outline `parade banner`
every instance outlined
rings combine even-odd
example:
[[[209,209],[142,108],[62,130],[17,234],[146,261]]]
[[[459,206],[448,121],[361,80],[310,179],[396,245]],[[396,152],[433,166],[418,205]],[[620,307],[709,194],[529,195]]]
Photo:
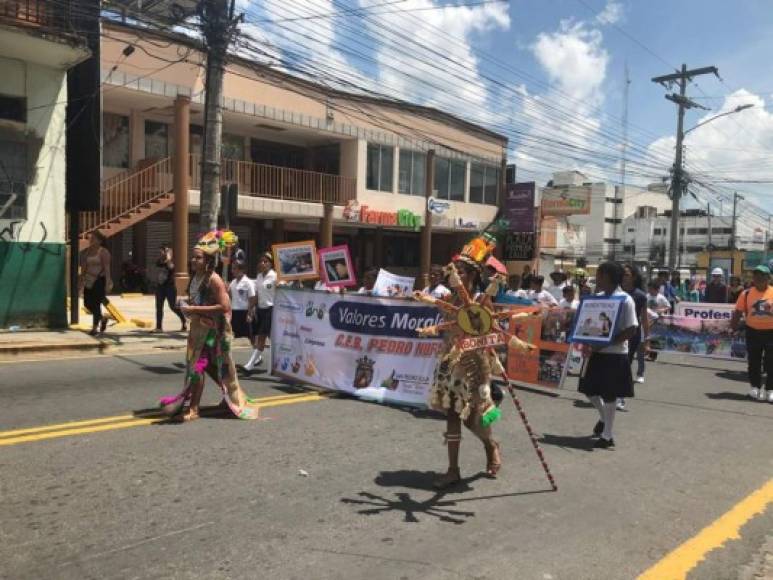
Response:
[[[273,313],[271,340],[274,372],[283,377],[323,388],[346,392],[364,399],[414,405],[425,405],[443,346],[442,339],[417,337],[415,330],[441,322],[441,314],[436,308],[412,301],[314,292],[277,287]]]
[[[508,223],[508,230],[511,232],[524,233],[534,233],[535,229],[534,209],[535,201],[535,182],[507,184],[506,187],[504,203],[504,216]]]
[[[734,333],[730,326],[730,317],[725,317],[724,306],[730,306],[732,314],[732,305],[716,304],[687,304],[680,310],[688,316],[674,316],[666,315],[660,316],[650,324],[650,348],[657,351],[678,353],[722,359],[742,360],[746,358],[746,348],[744,332]]]
[[[571,345],[566,342],[572,328],[574,313],[571,309],[546,309],[536,306],[512,308],[514,312],[538,312],[542,315],[512,320],[511,329],[519,338],[538,347],[535,351],[524,352],[514,349],[508,349],[506,370],[511,381],[520,384],[543,386],[556,388],[560,386],[562,376],[567,360]]]

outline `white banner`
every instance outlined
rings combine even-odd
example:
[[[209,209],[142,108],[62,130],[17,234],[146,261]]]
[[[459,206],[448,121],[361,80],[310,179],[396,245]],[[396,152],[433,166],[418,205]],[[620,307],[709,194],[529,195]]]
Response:
[[[425,405],[443,344],[441,339],[416,338],[416,329],[439,323],[442,315],[433,307],[411,301],[290,289],[278,287],[274,303],[271,339],[274,373],[318,387],[346,392],[370,400],[416,405]]]
[[[735,304],[717,303],[702,303],[680,302],[675,305],[675,316],[705,321],[716,320],[723,320],[730,321],[732,317],[732,313],[735,308]]]

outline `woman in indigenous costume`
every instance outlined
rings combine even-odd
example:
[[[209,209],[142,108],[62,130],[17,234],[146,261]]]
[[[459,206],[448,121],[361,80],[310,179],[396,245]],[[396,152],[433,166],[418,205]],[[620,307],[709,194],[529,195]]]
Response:
[[[444,332],[445,348],[431,393],[429,404],[431,408],[444,412],[447,418],[447,429],[444,435],[448,453],[449,466],[447,472],[433,483],[439,489],[448,487],[461,481],[459,461],[462,422],[482,442],[486,453],[486,474],[494,479],[502,466],[499,444],[493,436],[490,417],[499,417],[498,411],[491,396],[490,380],[492,374],[499,374],[502,368],[494,353],[482,350],[462,352],[454,345],[460,333],[458,326],[455,331]],[[486,309],[492,309],[491,295],[477,293],[485,260],[494,244],[476,249],[469,243],[447,268],[452,295],[445,301],[456,307],[465,306],[464,293],[477,304]],[[469,316],[470,325],[474,327],[478,321]],[[439,307],[441,301],[434,301]]]
[[[236,417],[243,419],[258,419],[258,409],[240,387],[236,377],[236,371],[231,352],[233,334],[231,326],[231,307],[226,285],[216,271],[221,253],[237,244],[238,240],[233,232],[217,230],[205,234],[193,248],[191,260],[191,278],[188,290],[189,295],[188,302],[181,305],[181,311],[191,320],[187,345],[185,382],[183,391],[175,396],[162,398],[160,404],[164,413],[172,416],[173,420],[185,422],[199,418],[199,406],[203,390],[205,373],[209,375],[221,389],[224,401]],[[190,405],[185,409],[186,400]]]

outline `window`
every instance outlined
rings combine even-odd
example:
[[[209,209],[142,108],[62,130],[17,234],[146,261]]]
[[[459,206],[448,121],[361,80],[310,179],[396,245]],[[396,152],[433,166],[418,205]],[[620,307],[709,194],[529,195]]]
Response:
[[[447,159],[442,157],[436,157],[435,162],[435,187],[438,197],[442,199],[447,199],[455,201],[464,201],[464,190],[466,169],[466,165],[465,161]]]
[[[399,175],[398,192],[403,194],[420,195],[425,195],[426,185],[426,154],[405,149],[401,149],[399,156]]]
[[[191,154],[202,156],[203,148],[203,126],[191,124],[189,134],[189,150]]]
[[[718,234],[722,235],[723,234],[732,234],[732,228],[712,228],[712,234]]]
[[[654,228],[653,233],[655,235],[667,235],[667,229],[665,228]]]
[[[107,167],[124,168],[129,168],[129,120],[128,116],[121,115],[110,113],[104,113],[103,118],[103,165]]]
[[[605,200],[608,203],[617,204],[621,204],[623,203],[623,199],[621,198],[612,198],[606,197]]]
[[[603,239],[604,243],[613,244],[620,244],[621,242],[621,240],[617,238],[605,238]]]
[[[691,245],[687,245],[686,247],[686,251],[691,253],[700,252],[704,250],[704,246]]]
[[[26,194],[28,178],[27,157],[27,147],[25,143],[11,140],[0,140],[0,162],[3,168],[2,175],[0,179],[0,218],[13,220],[18,219],[23,220],[27,218],[27,198]]]
[[[622,223],[622,219],[618,218],[605,218],[605,223],[615,224],[619,224]]]
[[[393,184],[394,148],[390,146],[386,146],[369,143],[367,153],[367,181],[366,185],[367,189],[380,191],[393,192]]]
[[[16,97],[5,95],[0,95],[0,119],[5,120],[13,121],[21,123],[26,123],[27,119],[27,109],[26,98],[22,97]]]
[[[632,233],[635,232],[635,228],[628,228],[627,231],[628,233]]]
[[[222,136],[222,143],[221,156],[226,159],[241,161],[245,160],[245,140],[242,136],[224,133]]]
[[[690,235],[703,235],[707,234],[708,230],[707,228],[688,228],[687,230],[687,234]]]
[[[470,202],[494,205],[498,205],[498,196],[500,185],[500,168],[473,163],[471,164],[470,187]]]
[[[151,121],[145,121],[145,158],[163,158],[170,155],[169,143],[168,124]]]

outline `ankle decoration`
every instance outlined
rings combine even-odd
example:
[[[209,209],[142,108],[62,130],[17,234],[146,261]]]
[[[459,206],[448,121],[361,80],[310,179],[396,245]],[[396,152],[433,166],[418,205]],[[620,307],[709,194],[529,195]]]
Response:
[[[445,433],[443,434],[444,440],[444,444],[446,445],[450,442],[460,442],[462,438],[462,437],[461,433]]]

